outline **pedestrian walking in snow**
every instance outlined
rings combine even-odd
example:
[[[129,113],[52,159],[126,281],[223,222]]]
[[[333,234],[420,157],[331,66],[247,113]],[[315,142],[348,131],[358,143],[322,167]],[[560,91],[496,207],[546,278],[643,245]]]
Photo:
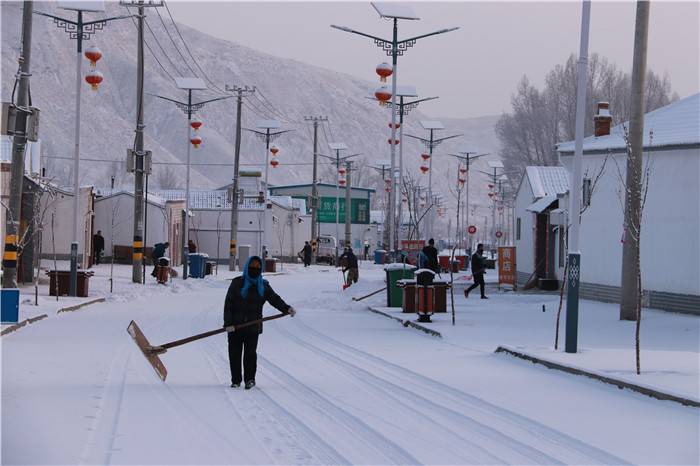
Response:
[[[96,234],[93,237],[94,261],[95,265],[99,265],[101,256],[103,252],[105,245],[101,230],[98,230]]]
[[[471,265],[474,282],[473,285],[464,290],[465,298],[467,298],[471,290],[480,285],[481,299],[489,299],[485,294],[485,286],[484,275],[486,271],[485,260],[483,257],[483,244],[477,244],[477,251],[472,256],[471,261]]]
[[[304,262],[304,267],[308,267],[311,263],[312,255],[312,248],[309,242],[307,240],[301,252],[300,253],[302,256],[303,264]]]
[[[164,243],[158,243],[154,245],[151,255],[154,267],[151,274],[154,278],[157,276],[158,259],[165,256],[166,251],[169,247],[169,241]]]
[[[230,285],[225,299],[224,312],[224,326],[226,327],[256,320],[262,319],[263,315],[262,310],[266,301],[284,314],[295,315],[295,310],[278,296],[262,275],[262,259],[258,256],[251,256],[246,263],[242,275],[233,279]],[[244,380],[246,389],[254,388],[257,365],[257,347],[259,336],[263,330],[263,324],[252,325],[236,331],[228,333],[228,348],[231,376],[231,387],[238,388]],[[241,360],[243,360],[243,375],[241,368]]]
[[[438,267],[438,252],[434,245],[434,238],[429,238],[428,245],[423,248],[421,252],[424,254],[427,259],[427,263],[425,267],[434,272],[439,273],[440,271]]]
[[[350,287],[353,283],[358,283],[359,275],[358,260],[353,251],[351,247],[347,247],[345,251],[341,256],[341,264],[345,264],[344,265],[343,273],[347,272],[346,282],[344,288]]]

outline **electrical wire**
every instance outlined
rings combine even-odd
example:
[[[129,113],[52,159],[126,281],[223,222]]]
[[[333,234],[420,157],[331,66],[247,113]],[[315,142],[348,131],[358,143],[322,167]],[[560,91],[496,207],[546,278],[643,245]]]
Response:
[[[167,70],[158,59],[158,58],[151,48],[144,36],[144,44],[152,56],[158,64],[162,70],[170,79],[170,80],[174,82],[174,78]],[[132,15],[130,17],[133,25],[138,31],[138,26]],[[127,6],[128,13],[131,15],[131,12]]]
[[[93,158],[87,157],[81,157],[81,161],[105,163],[114,163],[125,164],[126,160]],[[196,166],[205,167],[209,166],[214,167],[233,167],[235,163],[190,163],[190,166]],[[42,155],[41,158],[48,159],[59,160],[74,161],[74,157],[68,156],[60,156]],[[186,166],[187,162],[152,162],[153,165],[182,166]],[[310,166],[314,164],[311,162],[290,162],[286,163],[281,163],[280,166]],[[240,163],[241,166],[265,166],[263,162],[257,163],[250,162],[248,163]],[[321,161],[317,164],[324,165],[334,165],[336,162],[323,162]]]
[[[151,34],[157,45],[160,49],[162,53],[167,59],[170,64],[177,74],[181,74],[179,69],[167,53],[164,48],[158,40],[153,30],[147,20],[144,17],[144,23],[148,29]]]
[[[200,71],[206,80],[219,92],[226,93],[226,92],[217,86],[207,75],[199,64],[190,50],[179,29],[175,21],[174,20],[167,3],[164,0],[163,3],[177,33],[184,45],[187,52],[191,58],[193,62],[197,67]]]
[[[173,38],[164,21],[157,7],[155,10],[166,33],[173,45],[175,49],[180,56],[187,67],[192,72],[194,76],[198,75],[190,65],[188,61],[183,54],[177,44]]]

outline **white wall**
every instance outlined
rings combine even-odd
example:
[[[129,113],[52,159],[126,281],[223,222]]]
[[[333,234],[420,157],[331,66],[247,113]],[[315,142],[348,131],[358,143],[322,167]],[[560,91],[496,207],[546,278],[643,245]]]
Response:
[[[517,228],[514,232],[516,251],[516,267],[518,272],[530,274],[534,271],[535,262],[534,253],[534,240],[535,214],[525,209],[535,201],[534,195],[527,177],[525,177],[520,185],[515,202],[515,208],[516,228],[517,226],[517,219],[521,218],[520,240],[517,239]]]
[[[53,255],[52,232],[55,238],[55,251],[57,255],[65,257],[70,255],[70,245],[72,241],[73,223],[73,195],[60,192],[56,192],[56,198],[52,199],[49,194],[43,193],[41,201],[43,210],[48,203],[52,204],[46,211],[45,218],[46,226],[42,235],[42,256],[49,257]],[[81,220],[78,235],[78,252],[85,257],[91,253],[85,254],[85,231],[89,232],[92,219],[90,208],[90,202],[92,195],[92,187],[80,188],[79,216]],[[51,213],[55,211],[53,230],[51,223]]]
[[[696,149],[645,152],[644,163],[652,156],[651,174],[647,199],[642,221],[641,258],[643,288],[647,290],[700,295],[700,150]],[[611,156],[592,198],[592,203],[582,218],[580,243],[582,256],[582,281],[619,287],[621,280],[621,267],[624,200],[620,200],[621,183],[617,168]],[[583,172],[596,173],[606,155],[584,155]],[[626,173],[626,154],[616,154],[614,158],[624,180]],[[572,157],[561,157],[562,162],[570,169]]]
[[[101,229],[105,242],[105,256],[111,256],[113,240],[115,245],[126,246],[131,246],[133,242],[133,229],[134,197],[126,193],[122,193],[114,196],[95,199],[95,220],[94,233]],[[168,241],[168,225],[165,208],[148,202],[147,218],[146,247],[151,247],[157,243]],[[112,230],[112,218],[114,214],[114,229]]]

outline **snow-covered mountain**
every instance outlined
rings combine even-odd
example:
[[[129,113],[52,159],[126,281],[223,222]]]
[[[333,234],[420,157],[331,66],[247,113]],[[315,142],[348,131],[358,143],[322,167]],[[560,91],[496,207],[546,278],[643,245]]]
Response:
[[[177,25],[198,63],[186,62],[201,76],[200,66],[210,81],[223,90],[226,84],[256,86],[260,92],[254,97],[245,98],[242,120],[243,128],[254,128],[257,120],[264,118],[281,119],[284,129],[294,129],[274,142],[281,148],[280,167],[270,170],[270,183],[311,182],[311,170],[309,165],[284,165],[310,163],[312,158],[312,126],[303,120],[304,115],[323,115],[329,117],[329,125],[319,131],[321,152],[329,152],[326,142],[332,140],[344,141],[353,153],[362,152],[362,165],[389,158],[388,133],[389,111],[366,98],[378,85],[371,69],[367,81],[293,60],[270,55],[230,42],[217,39],[183,25]],[[126,151],[133,143],[135,117],[137,28],[131,19],[109,22],[104,29],[93,34],[87,44],[96,44],[104,52],[97,69],[105,75],[99,91],[93,92],[86,83],[83,88],[81,128],[81,156],[86,159],[124,160]],[[49,18],[35,15],[33,25],[31,93],[34,105],[41,108],[42,153],[49,157],[71,157],[73,153],[76,43]],[[146,95],[146,148],[153,151],[155,162],[183,162],[186,156],[186,119],[173,103]],[[192,163],[233,163],[235,118],[235,98],[209,104],[199,113],[204,122],[201,134],[204,141],[200,148],[192,151]],[[17,65],[22,7],[20,2],[2,2],[2,98],[9,101]],[[497,116],[466,119],[442,119],[447,128],[441,135],[464,133],[466,141],[485,152],[497,153],[497,143],[493,129]],[[147,43],[172,75],[192,75],[176,51],[157,15],[149,8],[148,23],[160,44],[146,31]],[[107,185],[110,175],[116,175],[118,185],[130,186],[132,182],[121,164],[85,160],[81,165],[81,182]],[[146,50],[146,92],[180,100],[186,100],[185,91],[179,90]],[[455,151],[464,140],[457,138],[441,145],[436,152],[433,182],[450,199],[446,186],[447,173],[455,174],[453,158],[439,155]],[[221,166],[209,167],[193,166],[193,188],[210,188],[229,183],[233,167]],[[242,168],[253,169],[264,157],[264,144],[250,133],[244,132],[242,140]],[[406,167],[418,175],[422,148],[418,141],[405,138],[403,142]],[[65,183],[70,179],[71,162],[47,157],[48,174]],[[152,181],[157,186],[164,172],[184,180],[185,167],[181,165],[155,165]],[[426,136],[418,121],[428,118],[417,109],[408,116],[404,131],[415,135]],[[55,3],[35,2],[35,10],[66,17],[75,16],[74,12],[57,9]],[[126,13],[126,8],[109,2],[106,13],[88,14],[87,20]],[[164,21],[184,56],[188,56],[167,16]],[[209,99],[222,95],[214,90],[195,93],[195,100]],[[181,72],[176,73],[160,49],[161,45]],[[472,191],[472,199],[486,203],[488,196]],[[368,175],[360,180],[369,185],[380,181]],[[323,168],[320,177],[332,178],[331,169]],[[89,69],[85,59],[84,74]],[[477,165],[485,166],[483,159]]]

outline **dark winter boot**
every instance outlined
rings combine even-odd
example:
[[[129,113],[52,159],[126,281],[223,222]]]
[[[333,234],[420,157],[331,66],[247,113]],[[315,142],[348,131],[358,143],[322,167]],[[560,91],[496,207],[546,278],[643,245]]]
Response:
[[[468,298],[469,294],[469,291],[466,287],[464,290],[464,294],[465,298]]]
[[[250,381],[246,381],[245,385],[245,389],[247,390],[251,389],[256,385],[255,380],[248,380]]]
[[[231,388],[239,388],[241,384],[239,383],[232,383],[231,386]]]

